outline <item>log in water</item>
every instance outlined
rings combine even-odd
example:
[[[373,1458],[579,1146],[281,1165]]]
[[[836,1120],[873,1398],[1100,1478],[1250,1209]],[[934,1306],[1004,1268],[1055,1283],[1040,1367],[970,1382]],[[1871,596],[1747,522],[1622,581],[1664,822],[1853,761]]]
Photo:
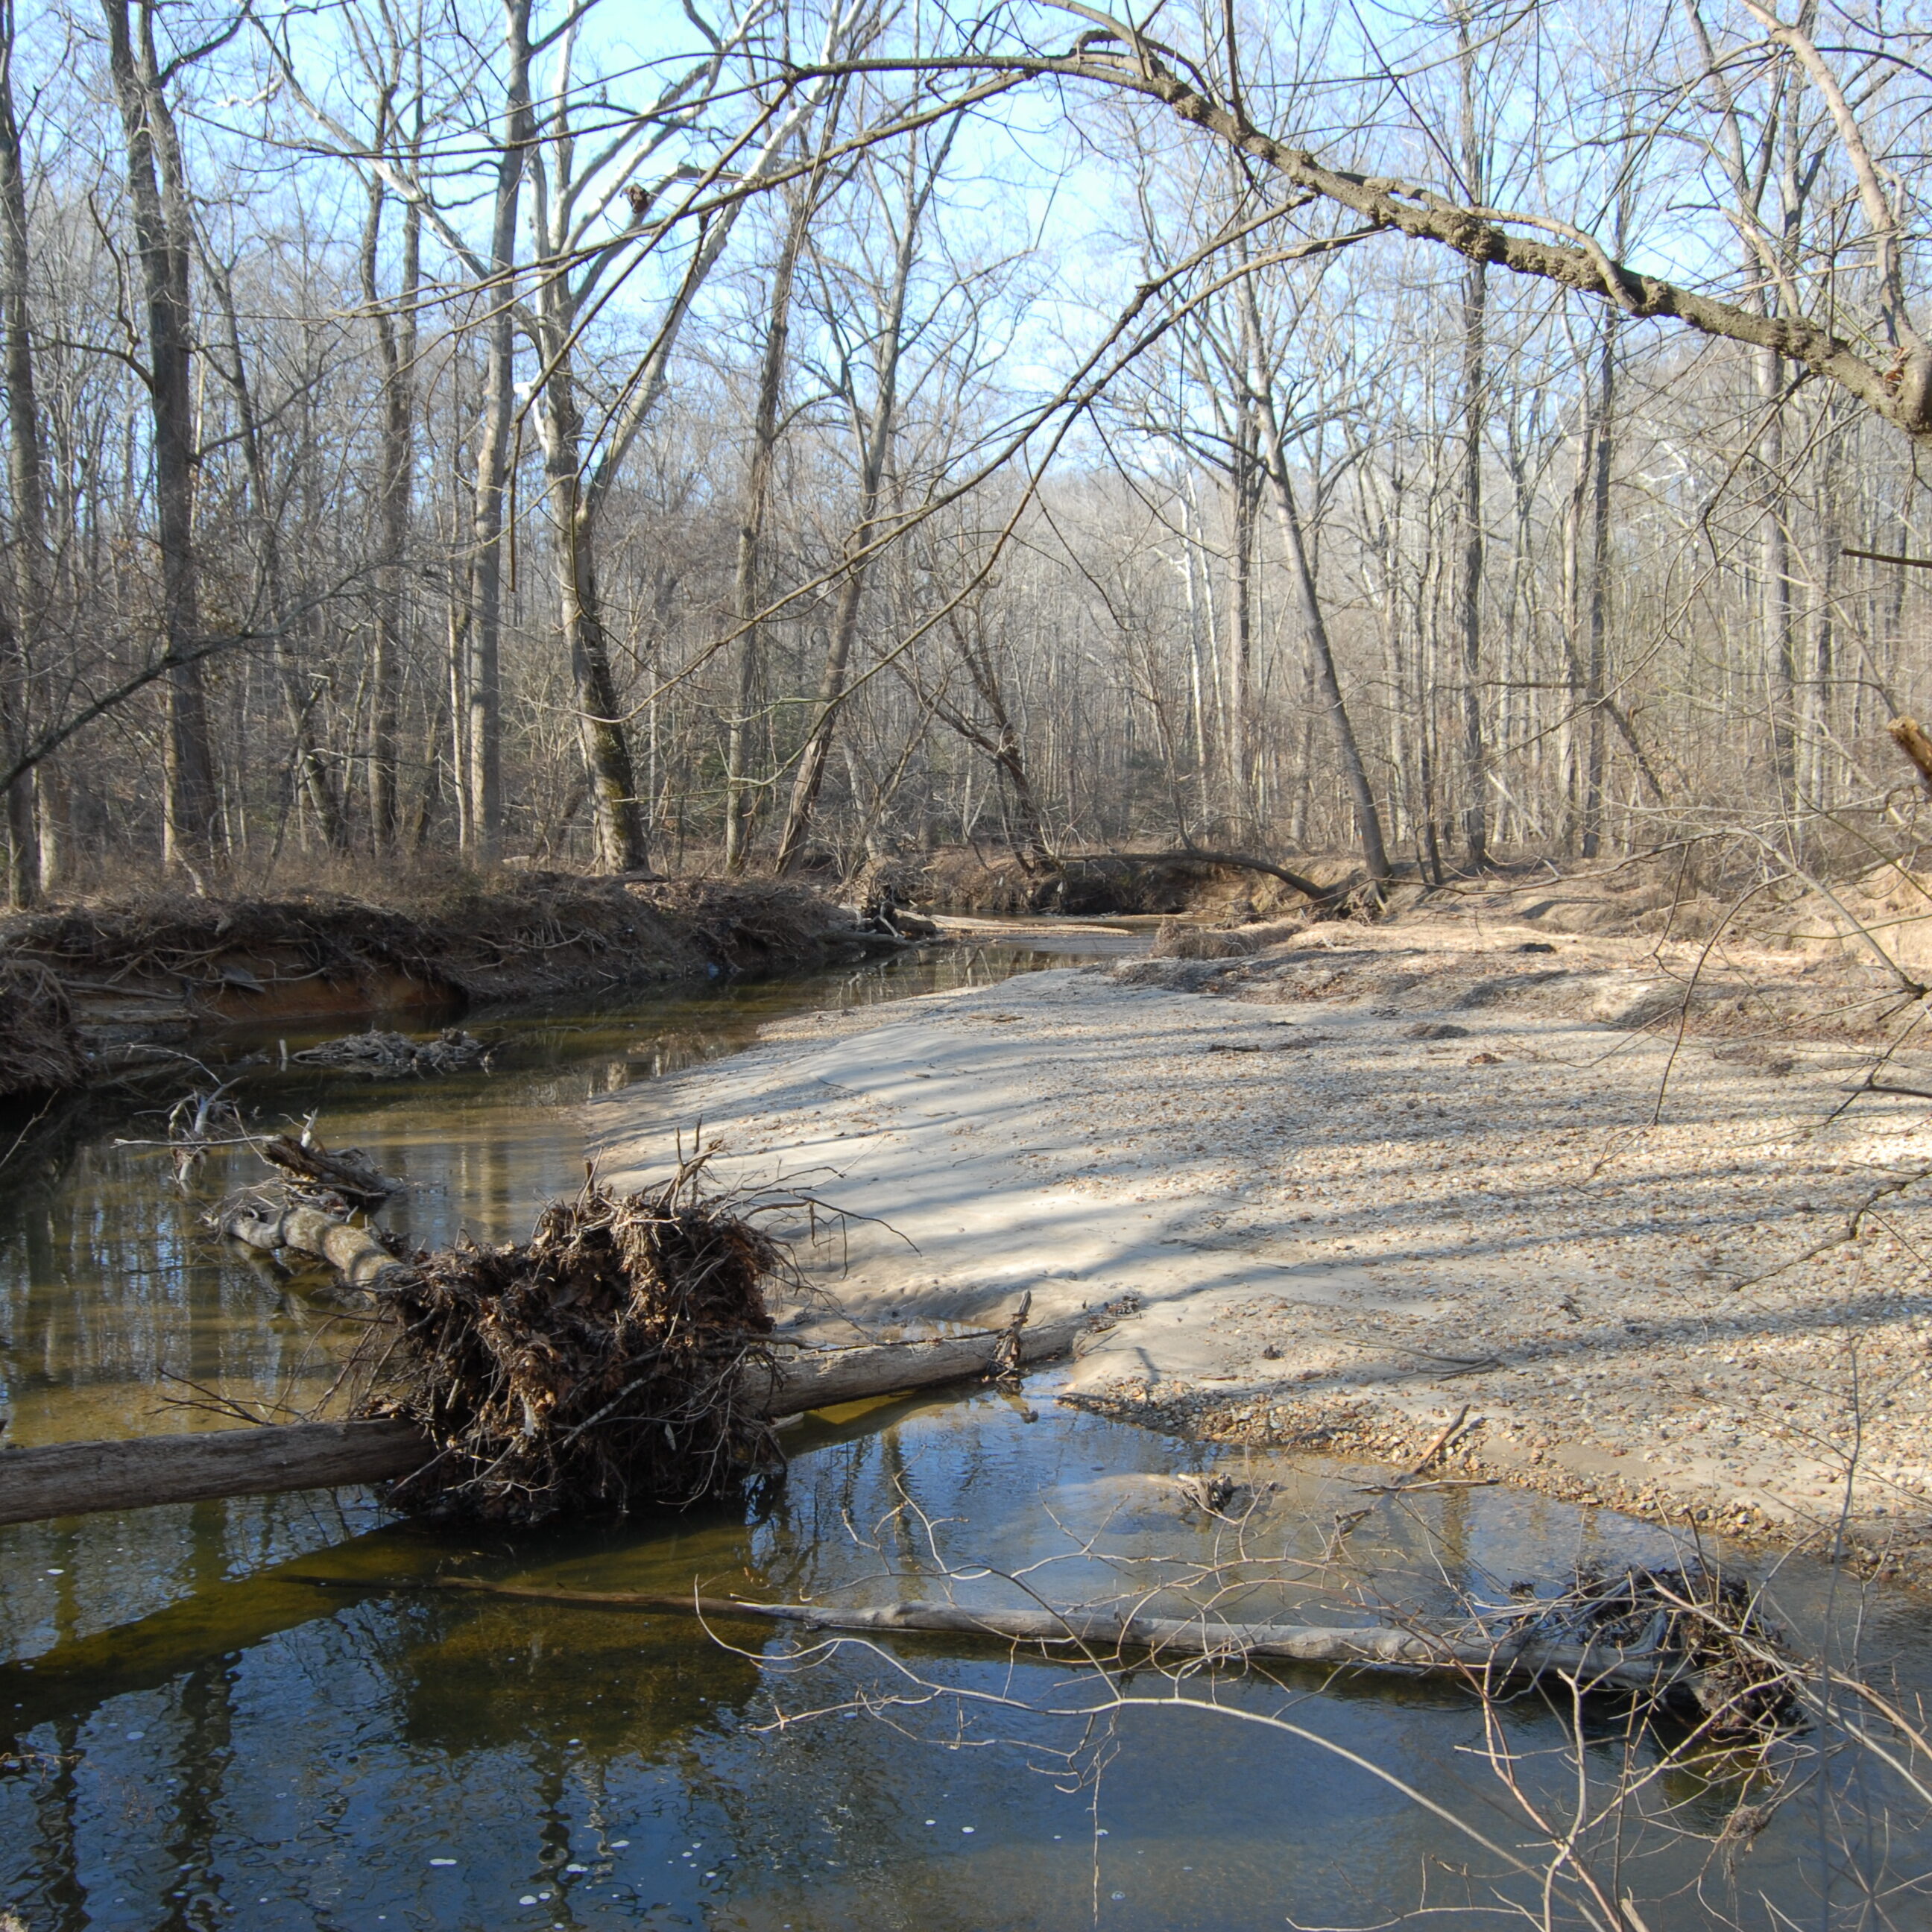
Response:
[[[412,1473],[434,1454],[434,1445],[412,1424],[386,1419],[304,1424],[0,1450],[0,1525],[162,1504],[388,1480]],[[776,1418],[828,1406],[986,1375],[1012,1331],[1000,1329],[924,1340],[782,1354],[775,1382],[758,1397],[765,1414]],[[1025,1364],[1066,1354],[1093,1323],[1084,1315],[1018,1330],[1018,1360]]]

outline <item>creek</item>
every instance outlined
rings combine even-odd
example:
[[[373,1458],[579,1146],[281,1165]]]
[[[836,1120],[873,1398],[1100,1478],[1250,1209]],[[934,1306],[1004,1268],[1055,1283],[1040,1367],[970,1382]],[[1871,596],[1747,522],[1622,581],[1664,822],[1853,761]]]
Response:
[[[561,1588],[883,1600],[951,1590],[968,1603],[1144,1601],[1159,1609],[1212,1587],[1222,1615],[1372,1621],[1386,1609],[1437,1615],[1590,1569],[1682,1560],[1685,1548],[1658,1527],[1493,1487],[1364,1494],[1388,1473],[1314,1456],[1217,1450],[1057,1406],[1049,1371],[1016,1400],[988,1390],[852,1406],[789,1432],[789,1478],[752,1503],[518,1536],[402,1523],[362,1491],[258,1498],[0,1529],[0,1901],[32,1932],[112,1928],[706,1928],[825,1932],[854,1925],[943,1932],[1381,1924],[1426,1904],[1477,1926],[1534,1924],[1539,1889],[1505,1861],[1547,1862],[1489,1754],[1483,1705],[1454,1683],[1306,1672],[1116,1672],[936,1641],[800,1644],[780,1631],[402,1588],[443,1573]],[[328,1309],[262,1260],[211,1238],[198,1218],[210,1200],[260,1172],[246,1149],[218,1150],[178,1191],[158,1115],[134,1113],[0,1175],[0,1382],[12,1441],[26,1444],[210,1425],[194,1401],[312,1402],[328,1387],[340,1347]],[[280,1067],[278,1045],[237,1093],[263,1122],[305,1116],[408,1184],[384,1217],[416,1244],[509,1238],[584,1176],[578,1102],[742,1046],[775,1016],[902,998],[1067,962],[1043,946],[962,947],[844,974],[512,1016],[478,1028],[500,1043],[490,1072],[378,1087]],[[1932,1924],[1924,1810],[1869,1755],[1822,1752],[1816,1727],[1756,1762],[1740,1754],[1674,1768],[1614,1705],[1574,1714],[1534,1692],[1501,1707],[1510,1768],[1528,1798],[1558,1810],[1636,1779],[1636,1794],[1583,1834],[1589,1858],[1641,1905],[1645,1928]],[[1822,1566],[1788,1563],[1775,1578],[1778,1612],[1807,1641],[1856,1642],[1909,1690],[1932,1682],[1932,1617],[1912,1592],[1864,1594]],[[1219,1517],[1190,1504],[1173,1479],[1214,1471],[1242,1486]],[[1737,1804],[1784,1796],[1741,1831]]]

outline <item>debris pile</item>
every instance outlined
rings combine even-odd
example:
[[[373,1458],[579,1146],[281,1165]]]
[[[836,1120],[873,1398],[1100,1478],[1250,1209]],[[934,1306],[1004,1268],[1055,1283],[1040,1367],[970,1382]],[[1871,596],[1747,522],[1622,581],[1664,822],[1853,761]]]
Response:
[[[1555,1599],[1538,1599],[1533,1584],[1516,1583],[1510,1593],[1520,1607],[1507,1614],[1512,1636],[1587,1647],[1613,1647],[1627,1659],[1653,1658],[1675,1666],[1663,1686],[1666,1693],[1688,1698],[1714,1735],[1732,1736],[1758,1733],[1789,1724],[1796,1714],[1798,1678],[1786,1658],[1786,1639],[1762,1614],[1754,1593],[1736,1579],[1694,1564],[1683,1568],[1580,1572],[1572,1588]]]
[[[86,1060],[75,1031],[69,999],[58,977],[46,968],[32,961],[0,962],[0,1097],[57,1092],[80,1083],[86,1072]]]
[[[450,1026],[428,1041],[416,1041],[403,1034],[374,1030],[328,1041],[291,1054],[293,1061],[362,1075],[376,1079],[392,1079],[444,1074],[488,1065],[490,1048],[461,1028]]]
[[[329,1150],[307,1131],[300,1138],[277,1135],[258,1143],[258,1150],[264,1159],[282,1173],[286,1193],[295,1200],[340,1199],[346,1208],[371,1211],[383,1204],[397,1190],[398,1184],[382,1175],[365,1152],[357,1147]]]
[[[775,1436],[755,1402],[760,1372],[774,1374],[764,1283],[794,1279],[785,1250],[754,1225],[760,1198],[706,1192],[700,1154],[656,1192],[615,1198],[591,1180],[575,1200],[548,1206],[528,1244],[460,1246],[417,1257],[410,1279],[383,1292],[384,1311],[360,1352],[369,1388],[359,1412],[411,1420],[434,1439],[439,1452],[427,1466],[395,1486],[392,1500],[418,1515],[520,1525],[652,1503],[684,1504],[783,1468]]]

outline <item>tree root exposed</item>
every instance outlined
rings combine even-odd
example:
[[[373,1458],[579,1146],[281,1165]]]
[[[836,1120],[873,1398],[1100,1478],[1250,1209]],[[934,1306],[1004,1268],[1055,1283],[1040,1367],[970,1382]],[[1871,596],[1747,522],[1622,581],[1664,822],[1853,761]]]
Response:
[[[559,1515],[621,1510],[634,1502],[686,1503],[783,1467],[754,1385],[776,1377],[763,1283],[790,1274],[789,1257],[752,1218],[777,1202],[704,1191],[700,1154],[655,1192],[616,1198],[590,1181],[575,1200],[548,1205],[527,1244],[460,1246],[417,1257],[409,1271],[384,1285],[381,1316],[357,1352],[368,1390],[360,1412],[414,1422],[436,1445],[436,1454],[392,1491],[399,1507],[436,1517],[531,1525]]]

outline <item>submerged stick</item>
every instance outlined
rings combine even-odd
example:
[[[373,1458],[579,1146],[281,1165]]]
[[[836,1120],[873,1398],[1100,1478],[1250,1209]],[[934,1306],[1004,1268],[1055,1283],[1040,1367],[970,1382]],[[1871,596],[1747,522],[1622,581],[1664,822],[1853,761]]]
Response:
[[[275,1426],[0,1450],[0,1525],[162,1504],[397,1480],[418,1471],[437,1452],[435,1442],[407,1422],[376,1420]],[[921,1341],[799,1352],[748,1392],[751,1403],[770,1418],[988,1374],[1012,1331],[1003,1329]],[[1019,1331],[1018,1360],[1028,1364],[1066,1354],[1093,1322],[1084,1314]],[[280,1218],[286,1225],[308,1214],[341,1233],[362,1233],[313,1210],[293,1209]],[[378,1249],[388,1268],[401,1265]]]
[[[776,1622],[809,1630],[862,1634],[929,1633],[1052,1646],[1072,1646],[1237,1661],[1253,1657],[1358,1667],[1441,1670],[1517,1676],[1554,1672],[1589,1685],[1652,1690],[1696,1674],[1684,1656],[1606,1643],[1586,1645],[1505,1637],[1474,1642],[1400,1625],[1340,1626],[1229,1622],[1205,1617],[1174,1618],[1077,1610],[992,1610],[917,1600],[866,1608],[741,1600],[690,1594],[590,1592],[498,1584],[468,1577],[338,1582],[334,1579],[312,1578],[319,1586],[441,1590],[611,1611],[671,1612],[709,1618]]]

